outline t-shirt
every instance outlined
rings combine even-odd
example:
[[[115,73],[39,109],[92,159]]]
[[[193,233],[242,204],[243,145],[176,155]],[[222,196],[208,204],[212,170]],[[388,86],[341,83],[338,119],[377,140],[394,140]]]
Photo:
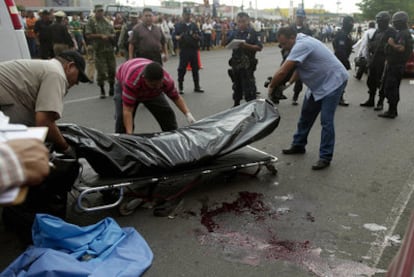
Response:
[[[0,110],[10,117],[10,123],[20,123],[29,126],[35,126],[35,112],[56,112],[60,118],[63,112],[63,97],[67,92],[69,85],[62,64],[56,59],[51,60],[17,60],[0,63]]]
[[[296,62],[297,66],[297,71],[301,80],[308,87],[307,96],[310,92],[314,97],[315,101],[317,101],[332,93],[348,79],[348,74],[345,68],[329,49],[321,42],[309,36],[302,34],[297,34],[296,41],[286,60]]]
[[[124,104],[128,106],[134,106],[137,102],[146,101],[158,97],[161,93],[165,93],[173,101],[179,98],[178,92],[175,86],[173,79],[169,73],[164,70],[164,77],[161,89],[155,89],[149,88],[146,84],[142,73],[146,66],[154,61],[142,58],[137,58],[129,60],[121,65],[117,71],[116,78],[122,89],[122,99]]]

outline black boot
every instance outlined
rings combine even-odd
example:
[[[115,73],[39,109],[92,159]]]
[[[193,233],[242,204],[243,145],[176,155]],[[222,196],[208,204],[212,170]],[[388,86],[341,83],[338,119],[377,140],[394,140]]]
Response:
[[[100,98],[102,99],[106,98],[105,92],[104,85],[100,85],[100,89],[101,93]]]
[[[184,94],[183,84],[184,83],[179,81],[178,84],[179,92],[180,94]]]
[[[113,96],[114,94],[114,84],[112,83],[113,84],[109,84],[109,96]]]
[[[393,119],[398,116],[397,107],[394,105],[390,105],[388,111],[384,112],[385,113],[378,114],[378,116],[384,118],[388,118]]]
[[[199,81],[194,81],[195,89],[194,87],[194,92],[201,93],[205,92],[204,91],[203,88],[202,90],[199,84]]]
[[[361,107],[374,107],[375,103],[375,94],[369,94],[369,99],[365,102],[360,104]]]
[[[375,111],[379,111],[383,110],[383,103],[384,99],[382,98],[381,97],[378,101],[378,102],[375,108],[374,109]]]

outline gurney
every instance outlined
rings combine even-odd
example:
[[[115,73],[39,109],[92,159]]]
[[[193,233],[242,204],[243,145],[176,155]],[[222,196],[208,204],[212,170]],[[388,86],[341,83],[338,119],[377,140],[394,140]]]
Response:
[[[80,160],[81,168],[78,180],[75,184],[71,194],[75,198],[76,208],[80,211],[87,212],[119,207],[120,212],[125,215],[133,212],[137,207],[149,202],[160,204],[166,203],[178,199],[206,176],[228,172],[236,172],[242,169],[257,167],[255,175],[265,166],[273,175],[277,173],[275,164],[278,158],[248,145],[272,133],[278,125],[280,119],[277,109],[269,102],[265,100],[256,100],[205,118],[191,125],[180,128],[174,131],[139,135],[113,134],[104,134],[96,130],[71,124],[59,125],[60,130],[67,141],[75,150]],[[182,183],[184,179],[189,181],[181,185],[171,194],[161,196],[157,194],[157,189],[164,184]],[[98,192],[105,194],[111,191],[111,201],[100,204],[92,204],[91,197]]]

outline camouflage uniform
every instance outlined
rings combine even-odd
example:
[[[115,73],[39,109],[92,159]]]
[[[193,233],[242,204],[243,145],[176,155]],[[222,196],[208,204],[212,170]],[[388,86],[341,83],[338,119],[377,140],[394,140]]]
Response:
[[[107,80],[110,86],[109,95],[113,95],[115,78],[116,64],[115,56],[114,51],[114,31],[113,27],[109,21],[108,22],[106,18],[98,19],[92,16],[88,21],[85,32],[86,35],[91,34],[100,34],[110,36],[112,36],[112,39],[106,40],[101,39],[97,38],[92,40],[94,53],[95,57],[95,66],[97,70],[97,83],[101,89],[101,98],[105,97],[104,85],[104,81]]]

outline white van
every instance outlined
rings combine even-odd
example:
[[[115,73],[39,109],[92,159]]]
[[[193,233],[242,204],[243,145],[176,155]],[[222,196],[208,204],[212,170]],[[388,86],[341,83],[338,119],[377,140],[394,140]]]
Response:
[[[18,59],[29,59],[31,58],[24,31],[24,28],[21,23],[19,14],[16,6],[13,0],[0,0],[0,62],[9,60]]]

